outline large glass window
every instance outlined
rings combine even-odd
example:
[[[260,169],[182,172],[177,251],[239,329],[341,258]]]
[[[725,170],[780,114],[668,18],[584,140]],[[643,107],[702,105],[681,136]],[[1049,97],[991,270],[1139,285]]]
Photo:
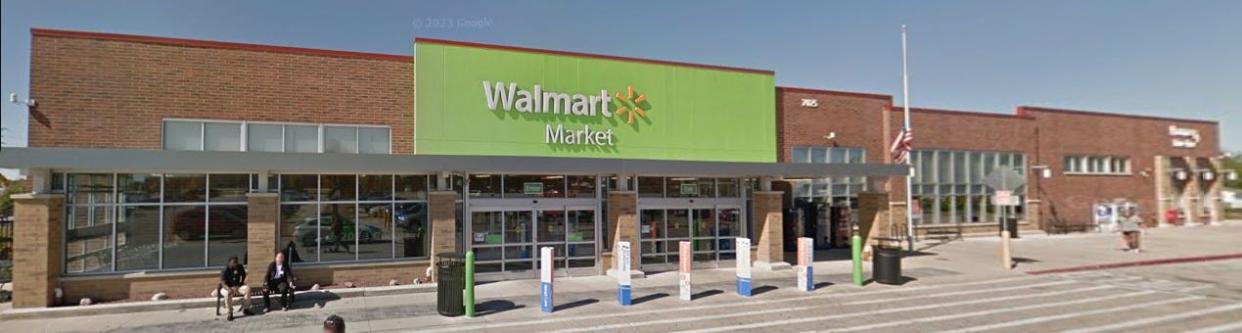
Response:
[[[358,136],[359,152],[366,154],[386,154],[390,153],[389,141],[389,128],[381,128],[361,127],[358,131]]]
[[[934,150],[915,150],[913,162],[916,166],[916,175],[913,181],[914,192],[921,204],[922,215],[916,217],[919,224],[977,223],[994,223],[999,221],[999,215],[994,213],[996,208],[991,203],[990,198],[996,192],[984,184],[984,180],[989,175],[1002,169],[1012,169],[1025,176],[1025,156],[1019,153],[998,152]],[[1024,206],[1024,188],[1019,187],[1014,193]],[[1014,212],[1021,212],[1022,206],[1006,208],[1009,216],[1017,216]]]
[[[324,138],[324,153],[358,153],[358,133],[357,128],[353,127],[331,126],[325,126],[323,130]]]
[[[295,199],[282,202],[280,232],[282,247],[293,246],[296,250],[292,260],[296,262],[334,262],[426,257],[428,249],[427,197],[429,178],[425,175],[282,175],[280,187],[284,198]]]
[[[216,267],[223,265],[227,257],[244,255],[247,243],[245,194],[250,188],[251,174],[157,174],[135,173],[131,174],[66,174],[65,191],[69,200],[66,211],[65,246],[65,272],[71,274]]]
[[[319,128],[316,126],[294,125],[286,125],[284,134],[285,136],[285,152],[296,153],[314,153],[319,152]]]

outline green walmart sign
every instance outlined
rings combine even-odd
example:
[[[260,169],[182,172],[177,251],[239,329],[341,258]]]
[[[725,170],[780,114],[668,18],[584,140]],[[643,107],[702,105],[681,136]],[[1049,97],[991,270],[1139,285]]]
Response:
[[[774,82],[770,73],[612,59],[430,41],[416,42],[416,110],[415,149],[418,154],[584,157],[683,160],[774,162],[776,156]]]

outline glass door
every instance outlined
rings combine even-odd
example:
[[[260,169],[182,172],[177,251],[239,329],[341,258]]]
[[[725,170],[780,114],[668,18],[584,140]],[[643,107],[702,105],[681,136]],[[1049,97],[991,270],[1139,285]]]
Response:
[[[573,207],[559,206],[562,208],[534,209],[526,207],[492,208],[471,208],[471,214],[469,247],[476,253],[476,272],[480,280],[521,279],[537,277],[540,247],[554,247],[556,275],[597,275],[597,221],[594,207]]]

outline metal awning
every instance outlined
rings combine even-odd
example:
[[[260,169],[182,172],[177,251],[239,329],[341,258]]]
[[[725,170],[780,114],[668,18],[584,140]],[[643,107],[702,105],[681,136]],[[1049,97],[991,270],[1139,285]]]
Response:
[[[902,176],[908,173],[908,166],[884,164],[818,164],[796,163],[729,162],[552,157],[360,154],[178,151],[126,149],[5,147],[0,152],[0,168],[47,169],[63,172],[205,172],[336,173],[421,173],[444,172],[525,174],[631,174],[665,176],[748,177],[766,176],[792,178],[858,176]]]

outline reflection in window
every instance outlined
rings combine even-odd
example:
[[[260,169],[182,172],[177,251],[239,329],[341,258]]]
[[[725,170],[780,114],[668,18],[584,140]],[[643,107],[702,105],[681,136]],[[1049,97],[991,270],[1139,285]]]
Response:
[[[149,206],[127,206],[122,208],[116,224],[116,270],[121,271],[155,269],[159,269],[160,213],[160,208],[157,204]]]
[[[210,265],[222,266],[224,263],[206,263],[204,255],[207,226],[206,206],[173,206],[164,208],[164,224],[163,269],[199,267]]]
[[[245,258],[247,242],[247,205],[213,205],[209,209],[209,219],[208,266],[222,266],[226,264],[228,258],[234,256]]]

